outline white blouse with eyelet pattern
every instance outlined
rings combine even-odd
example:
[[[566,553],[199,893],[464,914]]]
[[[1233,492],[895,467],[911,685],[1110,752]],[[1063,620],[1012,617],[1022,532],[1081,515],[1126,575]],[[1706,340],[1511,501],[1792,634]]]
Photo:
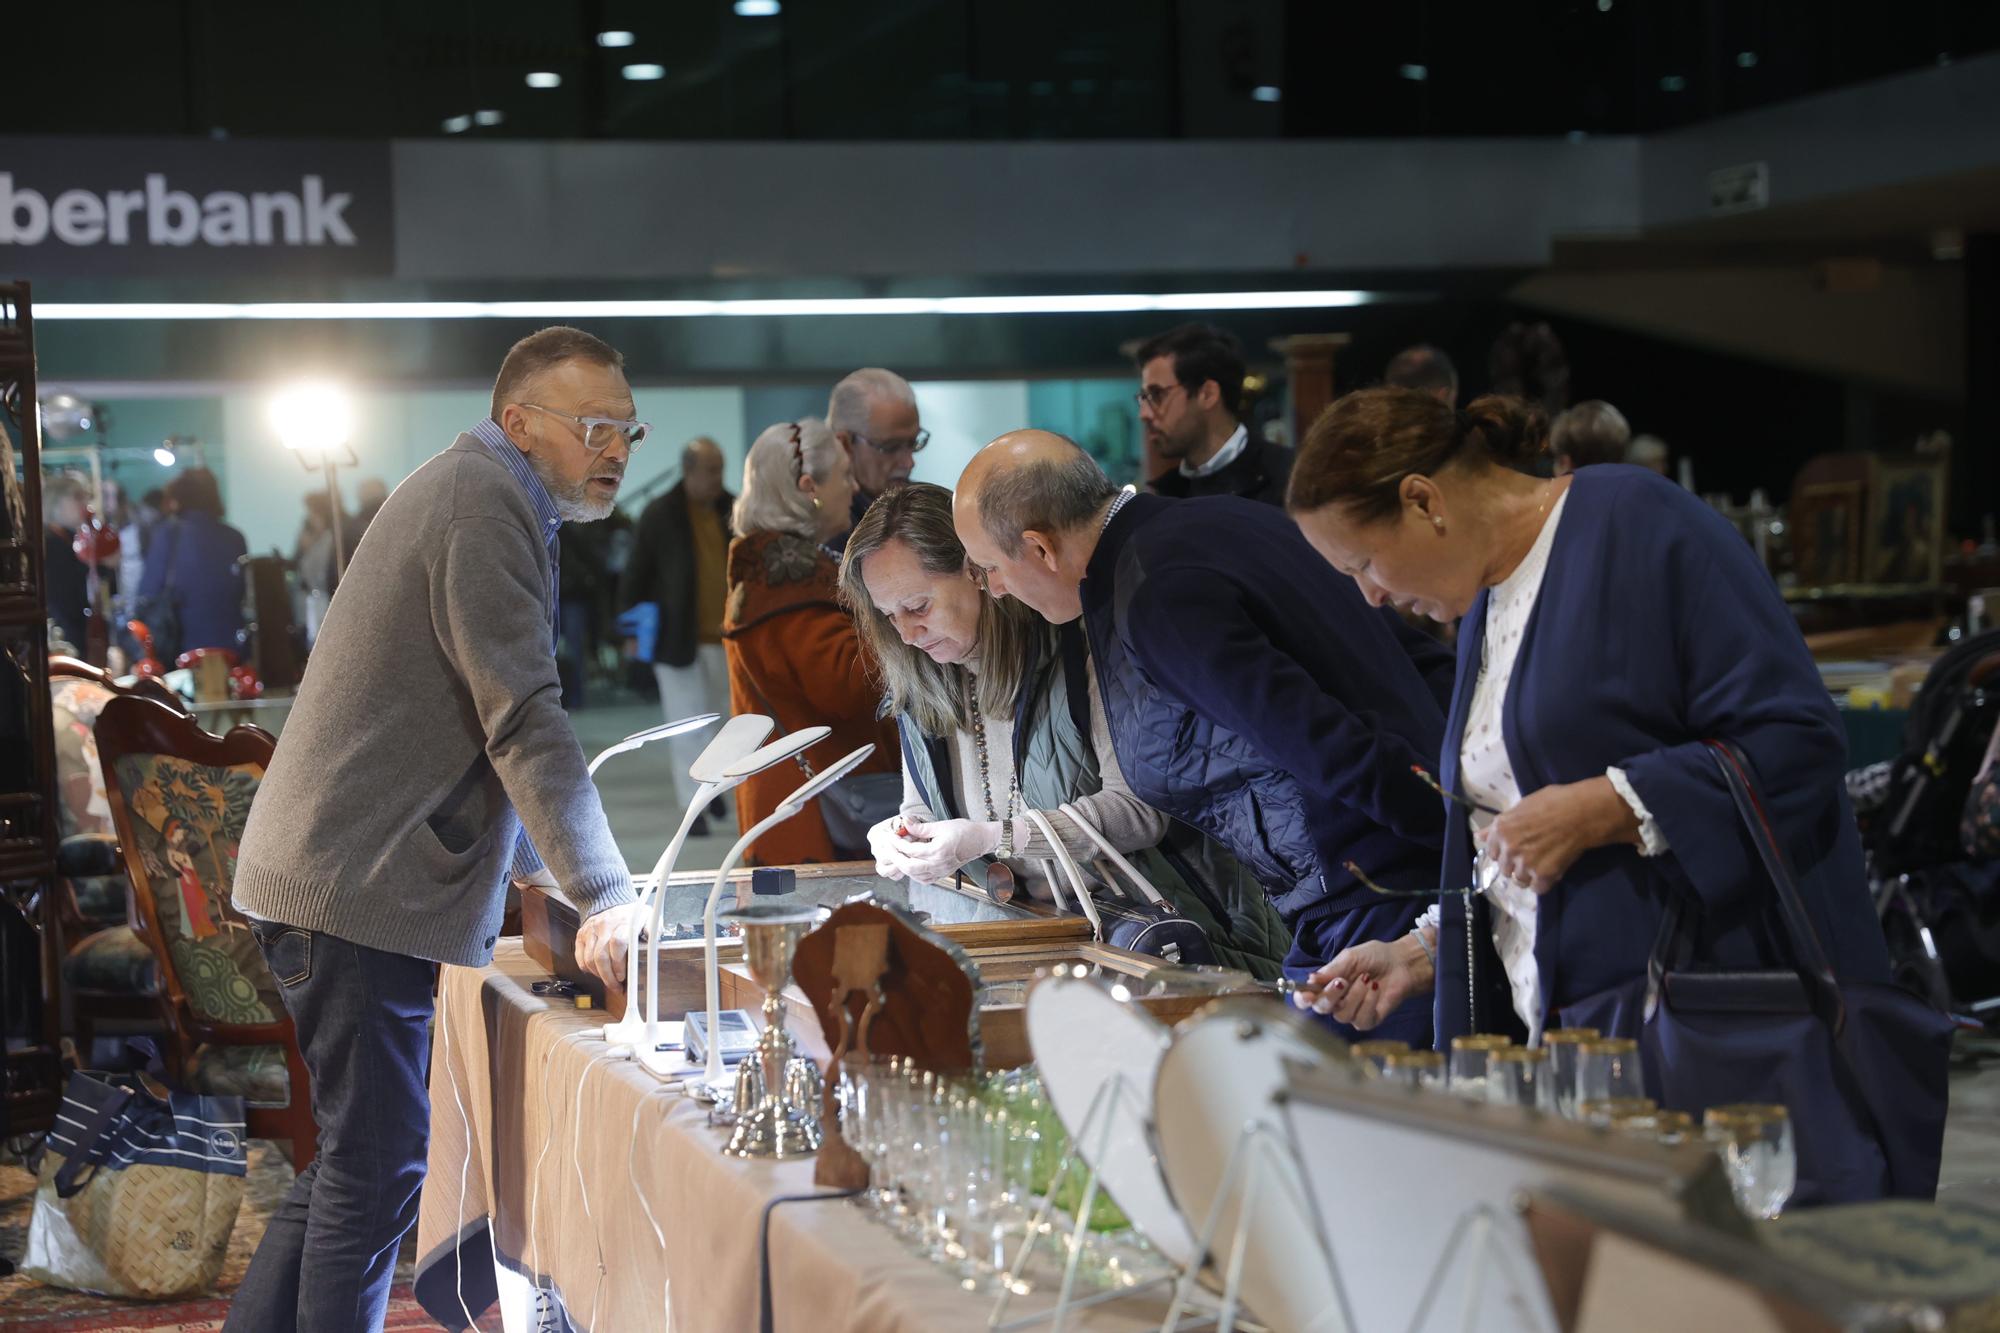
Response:
[[[1523,799],[1503,733],[1503,714],[1515,664],[1546,572],[1555,536],[1569,493],[1568,488],[1554,503],[1533,546],[1515,570],[1492,589],[1488,599],[1480,662],[1461,742],[1459,773],[1463,795],[1478,804],[1505,812]],[[1540,1041],[1543,1008],[1535,949],[1539,896],[1502,875],[1497,865],[1482,853],[1474,861],[1475,889],[1489,897],[1494,943],[1508,980],[1515,1011],[1528,1030],[1531,1044]],[[1648,856],[1666,850],[1656,826],[1619,768],[1610,768],[1606,774],[1640,820]],[[1470,815],[1474,830],[1485,829],[1495,817],[1478,810]],[[1439,910],[1434,906],[1418,924],[1436,927]]]

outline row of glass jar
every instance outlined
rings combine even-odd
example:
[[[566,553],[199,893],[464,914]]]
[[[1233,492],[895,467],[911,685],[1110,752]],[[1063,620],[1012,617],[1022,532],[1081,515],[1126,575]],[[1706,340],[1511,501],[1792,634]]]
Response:
[[[1781,1104],[1740,1104],[1708,1108],[1699,1127],[1688,1113],[1660,1108],[1646,1093],[1636,1040],[1605,1037],[1592,1028],[1546,1031],[1539,1047],[1520,1047],[1505,1035],[1477,1034],[1452,1038],[1450,1056],[1431,1050],[1414,1051],[1402,1042],[1370,1041],[1354,1044],[1350,1053],[1387,1080],[1408,1086],[1451,1093],[1477,1101],[1525,1107],[1674,1145],[1692,1140],[1708,1142],[1724,1161],[1739,1206],[1759,1217],[1776,1218],[1796,1185],[1796,1151],[1789,1114]]]

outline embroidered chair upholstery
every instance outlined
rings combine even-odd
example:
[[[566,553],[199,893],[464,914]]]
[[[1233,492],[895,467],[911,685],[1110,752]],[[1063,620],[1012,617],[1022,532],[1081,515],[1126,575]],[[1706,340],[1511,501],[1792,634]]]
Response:
[[[139,910],[140,927],[161,977],[160,1003],[168,1026],[171,1072],[188,1086],[203,1093],[237,1092],[247,1097],[250,1134],[293,1142],[295,1165],[302,1170],[312,1156],[314,1139],[307,1077],[280,993],[244,917],[230,904],[238,844],[275,742],[268,732],[240,725],[221,738],[208,734],[191,718],[152,701],[123,697],[104,706],[96,730],[111,808]]]
[[[152,681],[122,687],[102,670],[75,658],[56,655],[49,662],[61,842],[57,856],[56,936],[66,1013],[86,1059],[101,1023],[155,1031],[158,1025],[158,977],[148,945],[136,930],[129,881],[119,856],[116,833],[95,739],[95,723],[105,705],[126,693],[156,698],[184,712],[170,691]]]

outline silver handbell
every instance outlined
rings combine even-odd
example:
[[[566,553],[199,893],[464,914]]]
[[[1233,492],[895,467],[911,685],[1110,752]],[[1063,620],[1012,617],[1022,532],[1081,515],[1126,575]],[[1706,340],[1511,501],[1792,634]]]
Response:
[[[739,1060],[735,1068],[735,1091],[724,1101],[719,1101],[709,1114],[710,1125],[725,1126],[734,1125],[739,1117],[758,1106],[764,1098],[764,1082],[761,1062],[752,1053]]]
[[[805,1111],[816,1120],[823,1091],[823,1078],[817,1065],[810,1057],[794,1055],[786,1064],[784,1099],[788,1105]]]

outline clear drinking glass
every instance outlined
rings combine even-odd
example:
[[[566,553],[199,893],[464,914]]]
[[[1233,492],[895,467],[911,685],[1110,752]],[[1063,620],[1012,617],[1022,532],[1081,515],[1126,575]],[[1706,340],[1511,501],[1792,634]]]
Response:
[[[1723,1160],[1737,1205],[1752,1216],[1762,1216],[1764,1179],[1769,1170],[1770,1147],[1766,1138],[1764,1121],[1757,1115],[1711,1109],[1704,1115],[1704,1137]]]
[[[964,1184],[956,1140],[951,1131],[949,1111],[953,1082],[944,1075],[923,1075],[920,1112],[922,1133],[929,1135],[924,1151],[925,1165],[922,1174],[926,1191],[925,1253],[933,1262],[948,1263],[963,1255],[955,1251]]]
[[[1575,1118],[1577,1102],[1577,1076],[1581,1044],[1600,1038],[1601,1033],[1596,1028],[1564,1028],[1544,1032],[1541,1037],[1541,1048],[1548,1051],[1548,1069],[1556,1110],[1566,1117]]]
[[[1393,1055],[1408,1053],[1410,1048],[1407,1042],[1388,1040],[1373,1040],[1353,1044],[1350,1048],[1350,1055],[1357,1061],[1366,1061],[1364,1073],[1371,1072],[1379,1075],[1386,1073],[1386,1060]]]
[[[903,1102],[906,1094],[907,1066],[903,1057],[891,1056],[883,1060],[881,1068],[869,1070],[869,1116],[872,1139],[871,1180],[880,1205],[878,1215],[884,1223],[900,1230],[908,1220],[907,1206],[902,1192],[906,1160],[901,1130]]]
[[[1691,1116],[1684,1112],[1667,1110],[1660,1110],[1653,1116],[1655,1136],[1659,1142],[1669,1145],[1677,1145],[1697,1136],[1697,1128]]]
[[[1646,1096],[1637,1042],[1629,1038],[1598,1038],[1580,1044],[1578,1054],[1577,1103]]]
[[[887,1142],[883,1127],[884,1082],[888,1079],[890,1057],[850,1054],[843,1058],[839,1088],[841,1128],[843,1137],[870,1169],[870,1183],[860,1202],[878,1214],[885,1212],[891,1201],[891,1193],[886,1187],[886,1164]]]
[[[1446,1070],[1444,1056],[1435,1050],[1420,1050],[1388,1055],[1383,1061],[1383,1077],[1391,1082],[1432,1091],[1443,1091],[1446,1087]]]
[[[1762,1219],[1777,1218],[1796,1187],[1796,1148],[1788,1110],[1778,1104],[1734,1104],[1710,1109],[1704,1120],[1710,1139],[1722,1151],[1743,1208]]]
[[[927,1251],[935,1241],[936,1221],[937,1128],[931,1106],[937,1079],[933,1073],[915,1068],[913,1064],[906,1068],[906,1078],[900,1086],[898,1140],[903,1156],[902,1195],[906,1209],[905,1233]]]
[[[1617,1097],[1619,1098],[1587,1099],[1579,1103],[1578,1119],[1589,1124],[1608,1127],[1621,1117],[1652,1115],[1659,1109],[1653,1099],[1644,1097]]]
[[[1449,1091],[1479,1102],[1486,1099],[1486,1079],[1490,1052],[1512,1046],[1511,1038],[1496,1034],[1473,1034],[1452,1038],[1449,1071]]]
[[[1489,1102],[1552,1112],[1554,1105],[1546,1052],[1540,1049],[1509,1046],[1488,1052],[1486,1095]]]
[[[1622,1133],[1651,1140],[1658,1138],[1660,1113],[1653,1110],[1614,1112],[1608,1119],[1609,1127]]]

